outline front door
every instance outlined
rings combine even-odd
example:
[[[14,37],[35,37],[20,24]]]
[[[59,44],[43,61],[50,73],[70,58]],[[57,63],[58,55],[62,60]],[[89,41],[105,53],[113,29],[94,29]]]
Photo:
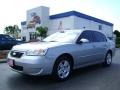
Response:
[[[76,44],[77,50],[76,52],[77,62],[79,65],[84,64],[92,63],[94,61],[94,57],[93,57],[95,53],[94,52],[93,38],[93,36],[91,35],[93,35],[91,31],[84,31],[80,36],[78,40],[79,41],[82,39],[87,39],[90,41],[86,43]]]

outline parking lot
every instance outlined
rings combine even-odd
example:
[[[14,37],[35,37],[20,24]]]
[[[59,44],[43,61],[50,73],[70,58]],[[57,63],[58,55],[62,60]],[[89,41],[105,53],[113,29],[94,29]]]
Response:
[[[113,59],[113,63],[111,67],[104,67],[101,65],[97,65],[91,66],[77,70],[74,71],[70,79],[64,82],[56,82],[49,77],[47,76],[37,77],[29,77],[21,75],[11,70],[10,69],[6,63],[0,63],[0,90],[120,90],[119,87],[120,89],[120,49],[117,49],[116,52],[115,57]]]

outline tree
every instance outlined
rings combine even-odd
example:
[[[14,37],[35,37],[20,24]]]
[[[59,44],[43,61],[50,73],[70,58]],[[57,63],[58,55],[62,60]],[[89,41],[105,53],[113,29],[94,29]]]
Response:
[[[21,31],[18,26],[19,25],[15,25],[13,26],[14,28],[14,37],[19,38],[19,34]]]
[[[47,36],[47,34],[48,28],[46,27],[40,27],[42,26],[36,28],[36,29],[38,36],[42,37],[41,38],[41,40]]]
[[[18,38],[18,36],[21,31],[17,25],[11,26],[12,25],[5,27],[4,32],[9,35],[15,38]]]
[[[120,47],[120,32],[117,30],[115,30],[114,33],[116,36],[116,47]]]
[[[6,29],[3,31],[7,34],[13,34],[13,27],[12,26],[8,26],[4,28]]]
[[[120,32],[117,30],[115,30],[114,33],[116,36],[116,37],[120,37]]]

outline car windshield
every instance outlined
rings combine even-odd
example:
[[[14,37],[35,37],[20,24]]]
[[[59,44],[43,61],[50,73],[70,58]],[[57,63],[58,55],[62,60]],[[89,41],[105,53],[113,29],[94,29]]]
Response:
[[[47,42],[73,42],[75,39],[80,33],[81,32],[75,31],[77,32],[73,31],[59,31],[61,32],[56,32],[56,33],[49,36],[42,41]]]

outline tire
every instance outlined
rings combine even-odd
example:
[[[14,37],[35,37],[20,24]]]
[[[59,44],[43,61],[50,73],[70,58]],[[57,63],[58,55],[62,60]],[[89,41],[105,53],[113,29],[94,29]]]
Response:
[[[103,62],[104,66],[110,66],[112,63],[112,55],[109,51],[106,55],[105,60],[104,64]]]
[[[70,58],[65,56],[63,56],[57,59],[53,68],[53,78],[58,81],[63,81],[67,80],[70,76],[73,68],[72,63]]]

